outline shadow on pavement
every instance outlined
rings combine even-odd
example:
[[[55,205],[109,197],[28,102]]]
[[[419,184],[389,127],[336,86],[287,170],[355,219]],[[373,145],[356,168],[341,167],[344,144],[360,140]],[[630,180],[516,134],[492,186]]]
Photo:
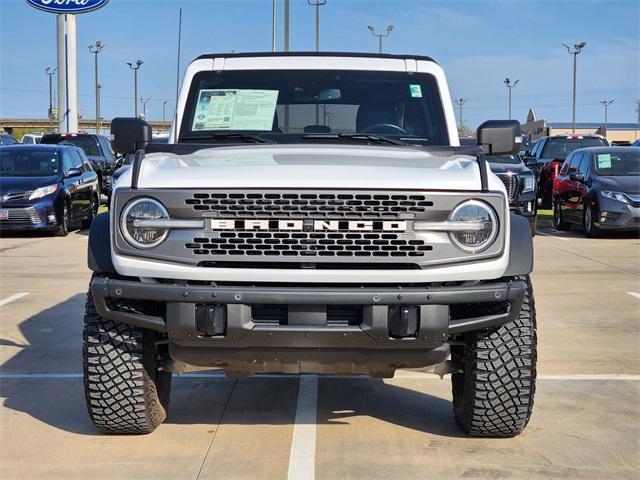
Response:
[[[246,425],[292,424],[295,420],[299,381],[298,377],[256,377],[239,380],[224,378],[174,378],[171,403],[167,423],[175,424]],[[408,428],[445,436],[462,436],[453,418],[451,403],[444,399],[377,379],[320,377],[318,391],[317,424],[342,425],[349,424],[349,417],[368,416]],[[22,322],[18,327],[27,342],[18,343],[10,339],[0,338],[0,344],[7,348],[15,347],[16,351],[0,368],[1,373],[66,373],[77,374],[82,371],[82,319],[85,294],[77,294],[62,302],[37,314]],[[5,378],[0,381],[0,395],[4,400],[4,407],[30,416],[55,428],[81,435],[100,435],[93,427],[86,410],[82,378],[76,376],[61,378]]]

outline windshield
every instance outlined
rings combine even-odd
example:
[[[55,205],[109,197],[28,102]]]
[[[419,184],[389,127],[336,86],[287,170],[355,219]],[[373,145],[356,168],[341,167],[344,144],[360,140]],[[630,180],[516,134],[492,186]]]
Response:
[[[59,157],[57,152],[51,151],[33,151],[21,149],[22,150],[0,150],[0,176],[31,176],[35,177],[52,176],[59,174]]]
[[[357,133],[382,136],[428,145],[448,145],[449,141],[442,104],[435,78],[427,74],[411,74],[402,72],[291,70],[255,71],[201,72],[194,79],[186,106],[180,134],[181,139],[203,139],[231,132],[246,132],[281,143],[297,141],[304,135],[352,134]]]
[[[81,148],[87,156],[100,157],[102,156],[95,138],[88,136],[60,136],[62,137],[48,138],[45,143],[49,143],[71,145]]]
[[[488,162],[491,163],[515,164],[521,164],[522,162],[519,156],[515,155],[509,155],[505,156],[486,156]]]
[[[574,139],[569,137],[557,137],[548,139],[541,155],[542,158],[550,158],[563,160],[573,151],[580,148],[602,146],[607,146],[607,144],[603,138],[595,137],[578,137]]]
[[[607,176],[636,176],[640,175],[640,151],[630,152],[602,153],[595,154],[595,168],[598,175]]]

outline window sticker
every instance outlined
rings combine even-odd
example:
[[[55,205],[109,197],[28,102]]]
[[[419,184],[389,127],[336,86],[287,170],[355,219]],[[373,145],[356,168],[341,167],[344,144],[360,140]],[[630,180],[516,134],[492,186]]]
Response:
[[[598,154],[597,157],[597,163],[598,169],[608,169],[612,167],[611,156],[610,154]]]
[[[228,89],[209,89],[200,90],[192,127],[192,131],[215,130],[248,130],[271,131],[278,97],[278,90],[250,90]]]
[[[410,89],[411,97],[416,98],[422,98],[422,94],[421,87],[419,84],[411,84],[409,85]]]

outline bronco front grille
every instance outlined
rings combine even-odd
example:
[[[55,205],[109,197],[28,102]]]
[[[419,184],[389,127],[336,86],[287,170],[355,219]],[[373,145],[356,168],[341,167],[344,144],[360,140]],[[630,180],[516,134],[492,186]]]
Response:
[[[198,212],[210,212],[221,217],[273,217],[282,218],[318,216],[322,218],[406,218],[405,215],[413,216],[426,212],[428,208],[433,206],[433,202],[428,200],[425,195],[387,194],[316,193],[238,193],[217,192],[213,193],[195,193],[184,202]]]
[[[196,255],[248,256],[293,257],[422,257],[434,248],[421,240],[415,239],[413,235],[377,233],[344,233],[322,232],[311,233],[295,232],[221,232],[218,238],[208,237],[196,237],[191,241],[184,246]]]

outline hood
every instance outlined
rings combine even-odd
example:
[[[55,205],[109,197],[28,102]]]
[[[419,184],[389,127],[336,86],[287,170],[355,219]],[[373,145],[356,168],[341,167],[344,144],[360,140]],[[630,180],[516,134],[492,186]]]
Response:
[[[465,156],[439,157],[428,152],[410,147],[395,147],[309,144],[311,145],[268,145],[208,148],[186,155],[163,153],[149,154],[143,161],[139,179],[139,187],[146,188],[301,188],[369,189],[481,190],[479,166],[473,158]],[[503,185],[496,176],[489,174],[489,185],[492,190],[504,190]],[[125,169],[116,185],[129,185],[131,180],[131,169]]]
[[[511,163],[495,163],[489,162],[488,164],[491,170],[492,171],[497,174],[504,173],[518,173],[531,172],[531,170],[522,163],[517,164]]]
[[[22,177],[2,176],[0,179],[0,194],[17,193],[34,190],[41,187],[58,183],[58,176],[34,177]]]
[[[640,194],[640,176],[599,176],[595,178],[599,187],[605,189],[624,193],[635,194]]]

